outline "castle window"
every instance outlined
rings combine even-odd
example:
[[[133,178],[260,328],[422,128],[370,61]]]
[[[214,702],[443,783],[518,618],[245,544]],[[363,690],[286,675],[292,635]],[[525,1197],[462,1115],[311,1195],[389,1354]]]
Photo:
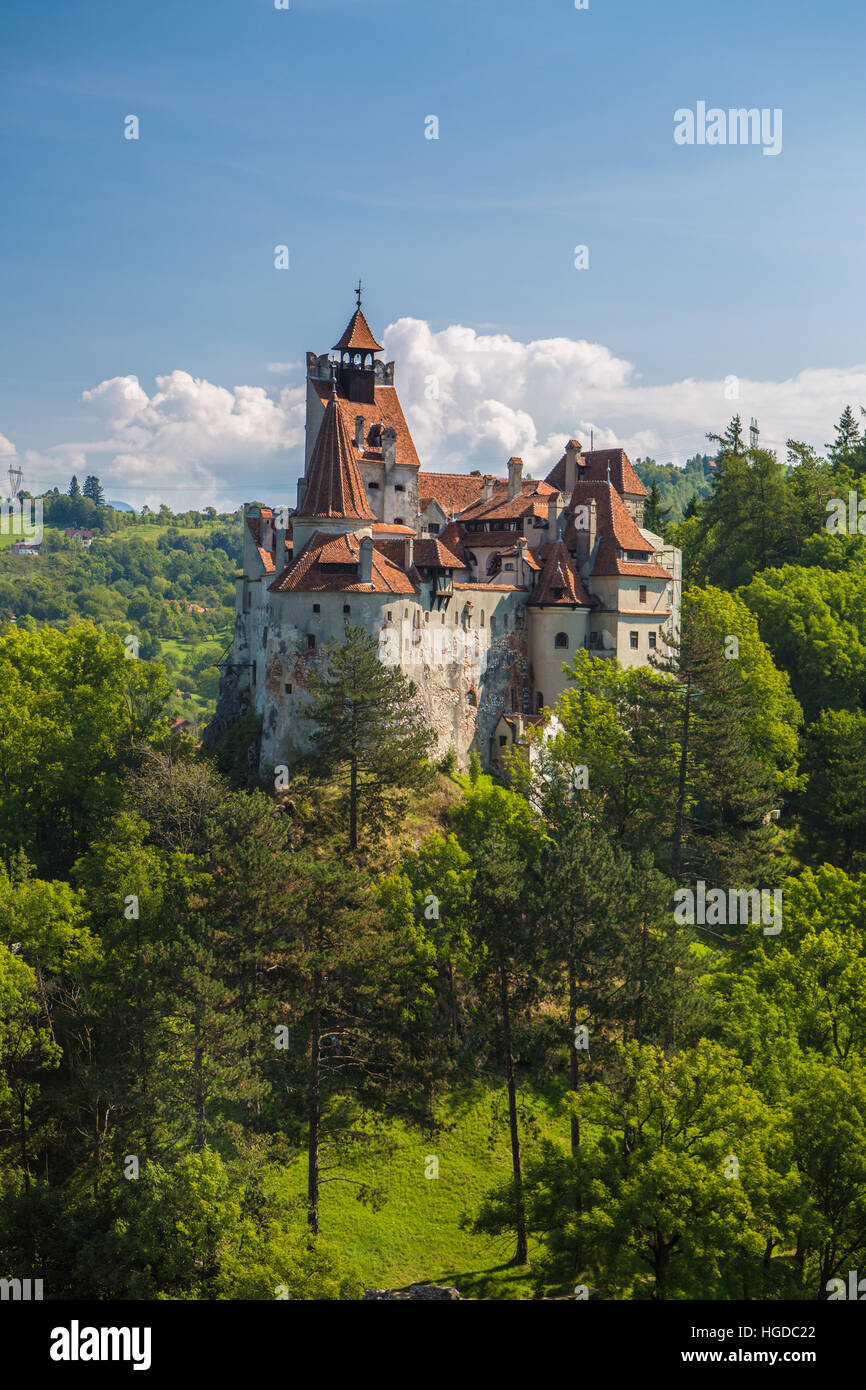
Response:
[[[640,603],[647,603],[647,586],[643,584],[639,586],[639,599]]]
[[[306,642],[307,644],[307,650],[310,651],[314,650],[316,646],[316,638],[314,634],[307,634]]]
[[[264,646],[267,642],[268,636],[268,627],[267,625],[263,628],[262,637],[262,643]]]
[[[252,685],[255,686],[256,682],[256,674],[257,666],[256,661],[253,661],[252,666]]]
[[[505,747],[508,741],[506,735],[499,735],[499,747]]]
[[[351,609],[349,604],[343,604],[343,612],[345,616],[351,613]]]
[[[379,483],[374,481],[368,481],[366,485],[369,490],[379,490]]]
[[[467,704],[474,707],[477,706],[477,696],[474,689],[469,689],[466,694],[466,698]]]
[[[428,530],[433,537],[439,533],[441,528],[439,523],[428,523]]]
[[[387,621],[392,621],[392,610],[388,610],[387,613]]]
[[[537,694],[537,711],[540,712],[543,708],[544,703],[543,694],[539,691]]]
[[[657,635],[655,631],[650,631],[648,634],[648,643],[650,650],[656,650],[657,639]]]
[[[558,632],[555,637],[555,648],[560,649],[568,648],[569,643],[567,634],[563,632]]]
[[[404,525],[405,523],[403,517],[394,517],[394,525]]]
[[[286,694],[291,694],[293,689],[292,683],[285,683],[284,689]]]
[[[639,643],[639,635],[637,631],[630,631],[629,635],[630,643],[630,648],[637,651]]]
[[[554,587],[553,592],[554,601],[558,601],[563,599],[565,594],[564,588],[560,587]]]
[[[313,613],[315,614],[320,613],[321,609],[319,603],[313,603]]]
[[[484,611],[482,610],[480,614],[480,626],[483,627],[486,625],[486,616]]]
[[[394,487],[395,492],[400,493],[405,492],[405,486],[402,484],[395,484]]]

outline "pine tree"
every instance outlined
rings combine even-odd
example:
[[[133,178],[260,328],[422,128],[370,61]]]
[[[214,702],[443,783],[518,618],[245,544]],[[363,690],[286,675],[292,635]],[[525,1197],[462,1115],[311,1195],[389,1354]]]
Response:
[[[104,493],[99,478],[95,475],[89,475],[85,480],[83,491],[83,496],[91,500],[98,506],[105,506]]]
[[[644,510],[644,527],[657,535],[664,537],[664,529],[671,512],[671,507],[662,507],[662,494],[658,483],[655,479],[650,487]]]
[[[850,405],[846,405],[837,426],[837,434],[833,444],[827,446],[829,461],[837,468],[848,469],[859,475],[866,465],[866,442],[861,436],[860,426]]]
[[[81,497],[81,490],[78,483],[77,476],[73,475],[70,482],[67,496],[76,500]]]
[[[358,847],[362,821],[367,832],[392,821],[405,807],[408,792],[423,785],[430,775],[426,758],[433,740],[416,702],[416,687],[399,668],[388,668],[380,660],[376,641],[358,627],[348,627],[343,644],[330,644],[325,671],[311,674],[312,699],[301,714],[315,725],[312,741],[318,757],[317,771],[325,775],[338,775],[344,784],[350,850]]]

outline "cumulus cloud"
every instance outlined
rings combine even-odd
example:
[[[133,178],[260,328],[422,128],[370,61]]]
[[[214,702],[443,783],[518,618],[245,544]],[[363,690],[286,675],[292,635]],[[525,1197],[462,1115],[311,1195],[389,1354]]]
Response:
[[[653,456],[657,462],[683,462],[693,453],[711,450],[705,438],[707,430],[720,432],[736,412],[748,423],[753,416],[759,420],[762,443],[784,457],[786,439],[793,436],[822,450],[846,404],[866,401],[866,365],[843,369],[808,369],[785,381],[757,381],[729,376],[715,381],[688,378],[659,386],[643,386],[633,364],[612,354],[604,345],[559,338],[520,342],[501,334],[483,335],[457,325],[434,333],[425,321],[401,319],[387,329],[384,339],[388,357],[396,360],[401,398],[421,456],[427,466],[466,471],[475,467],[499,471],[510,454],[520,455],[530,471],[542,475],[560,457],[565,439],[577,436],[588,448],[592,431],[596,447],[623,446],[632,457]]]
[[[303,386],[284,386],[275,397],[259,386],[236,386],[231,390],[177,370],[156,379],[156,391],[150,397],[135,376],[114,377],[83,393],[82,400],[103,424],[103,436],[87,442],[58,445],[40,454],[30,451],[28,459],[40,475],[97,472],[107,496],[153,506],[165,500],[176,510],[212,504],[230,509],[254,493],[258,483],[277,485],[274,470],[283,475],[303,438],[305,392]]]
[[[634,457],[652,456],[659,462],[683,462],[691,454],[708,449],[706,430],[722,430],[734,413],[759,419],[762,443],[784,456],[785,439],[792,436],[822,449],[845,405],[866,402],[866,366],[806,369],[785,381],[683,379],[669,384],[645,386],[634,364],[600,344],[555,337],[522,342],[499,332],[484,333],[456,324],[435,332],[425,321],[403,317],[387,327],[384,338],[387,357],[397,363],[397,386],[424,468],[462,472],[477,468],[501,473],[510,454],[522,456],[529,472],[542,477],[560,457],[566,438],[577,437],[588,447],[592,431],[596,447],[621,445]],[[100,424],[90,442],[64,443],[44,451],[24,450],[25,471],[33,487],[60,484],[72,473],[98,473],[108,497],[154,506],[165,500],[176,510],[213,504],[226,510],[252,498],[290,504],[303,459],[304,407],[303,364],[270,363],[268,371],[290,376],[290,383],[278,388],[239,386],[230,389],[178,370],[157,378],[150,396],[135,376],[113,377],[82,393],[83,403]],[[13,444],[0,435],[0,453],[15,453]]]

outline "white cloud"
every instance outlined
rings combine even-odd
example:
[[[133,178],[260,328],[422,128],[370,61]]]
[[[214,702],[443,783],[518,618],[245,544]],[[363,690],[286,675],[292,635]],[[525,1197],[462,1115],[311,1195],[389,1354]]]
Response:
[[[866,402],[866,367],[808,369],[783,382],[740,380],[733,399],[730,379],[700,381],[688,378],[667,385],[645,386],[632,364],[600,344],[557,338],[520,342],[501,332],[484,333],[456,324],[435,333],[423,320],[403,318],[390,325],[384,335],[387,357],[397,363],[397,386],[424,468],[465,472],[477,467],[502,473],[507,457],[520,454],[530,472],[542,477],[560,457],[565,440],[574,435],[588,447],[592,430],[596,447],[620,444],[634,457],[650,455],[660,462],[683,462],[691,454],[708,449],[706,430],[722,431],[734,413],[759,419],[762,442],[783,456],[789,435],[822,449],[845,405]],[[175,510],[210,504],[227,509],[252,498],[290,504],[303,457],[304,385],[222,387],[177,370],[156,379],[156,390],[150,396],[135,376],[113,377],[84,392],[82,400],[102,424],[92,441],[60,444],[44,451],[24,450],[25,484],[35,488],[65,484],[71,473],[98,473],[107,496],[153,506],[166,500]],[[297,376],[301,363],[270,363],[269,371]],[[0,454],[14,452],[14,446],[0,435]]]
[[[721,432],[737,412],[746,427],[753,416],[758,419],[762,442],[784,458],[787,437],[803,440],[822,450],[846,404],[866,402],[866,365],[843,369],[808,369],[785,381],[684,380],[659,386],[643,386],[633,364],[615,356],[603,345],[565,339],[548,339],[522,343],[502,334],[486,336],[456,325],[434,333],[426,322],[402,318],[385,331],[387,356],[396,360],[401,399],[424,465],[466,471],[476,467],[501,471],[509,454],[521,455],[528,469],[541,476],[556,462],[568,437],[579,437],[588,448],[592,430],[596,447],[623,446],[634,457],[651,455],[659,462],[683,462],[690,454],[711,450],[706,431]],[[430,388],[430,378],[438,382],[438,399]]]
[[[211,504],[231,509],[254,492],[259,479],[268,479],[275,461],[280,461],[279,476],[292,470],[286,456],[303,441],[305,388],[284,386],[275,399],[261,386],[237,386],[230,390],[177,370],[156,380],[157,391],[150,397],[134,376],[112,378],[83,393],[82,400],[104,421],[104,437],[83,443],[58,445],[41,453],[29,452],[27,465],[36,469],[42,483],[61,482],[70,473],[97,472],[108,497],[154,506],[165,500],[176,510]]]

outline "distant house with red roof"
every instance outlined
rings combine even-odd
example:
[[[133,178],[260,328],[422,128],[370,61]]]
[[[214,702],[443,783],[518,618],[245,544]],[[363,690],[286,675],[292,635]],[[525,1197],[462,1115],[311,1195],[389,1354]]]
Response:
[[[75,540],[79,541],[85,548],[90,548],[93,542],[94,534],[91,530],[80,528],[65,528],[64,533],[66,539]]]
[[[634,667],[667,652],[665,638],[679,623],[681,553],[642,526],[646,491],[623,448],[586,450],[572,437],[544,480],[526,479],[521,458],[508,458],[503,475],[423,471],[395,387],[395,364],[380,361],[381,347],[363,314],[359,292],[357,307],[330,354],[307,353],[306,464],[294,507],[245,506],[242,573],[238,576],[234,641],[222,666],[218,719],[221,725],[252,708],[262,717],[261,767],[289,763],[310,750],[309,727],[302,718],[312,673],[326,662],[329,642],[341,640],[348,625],[360,626],[378,641],[382,661],[400,664],[411,678],[441,755],[453,746],[462,765],[475,748],[487,766],[497,766],[503,744],[520,742],[541,710],[552,707],[568,682],[563,667],[578,649]]]

